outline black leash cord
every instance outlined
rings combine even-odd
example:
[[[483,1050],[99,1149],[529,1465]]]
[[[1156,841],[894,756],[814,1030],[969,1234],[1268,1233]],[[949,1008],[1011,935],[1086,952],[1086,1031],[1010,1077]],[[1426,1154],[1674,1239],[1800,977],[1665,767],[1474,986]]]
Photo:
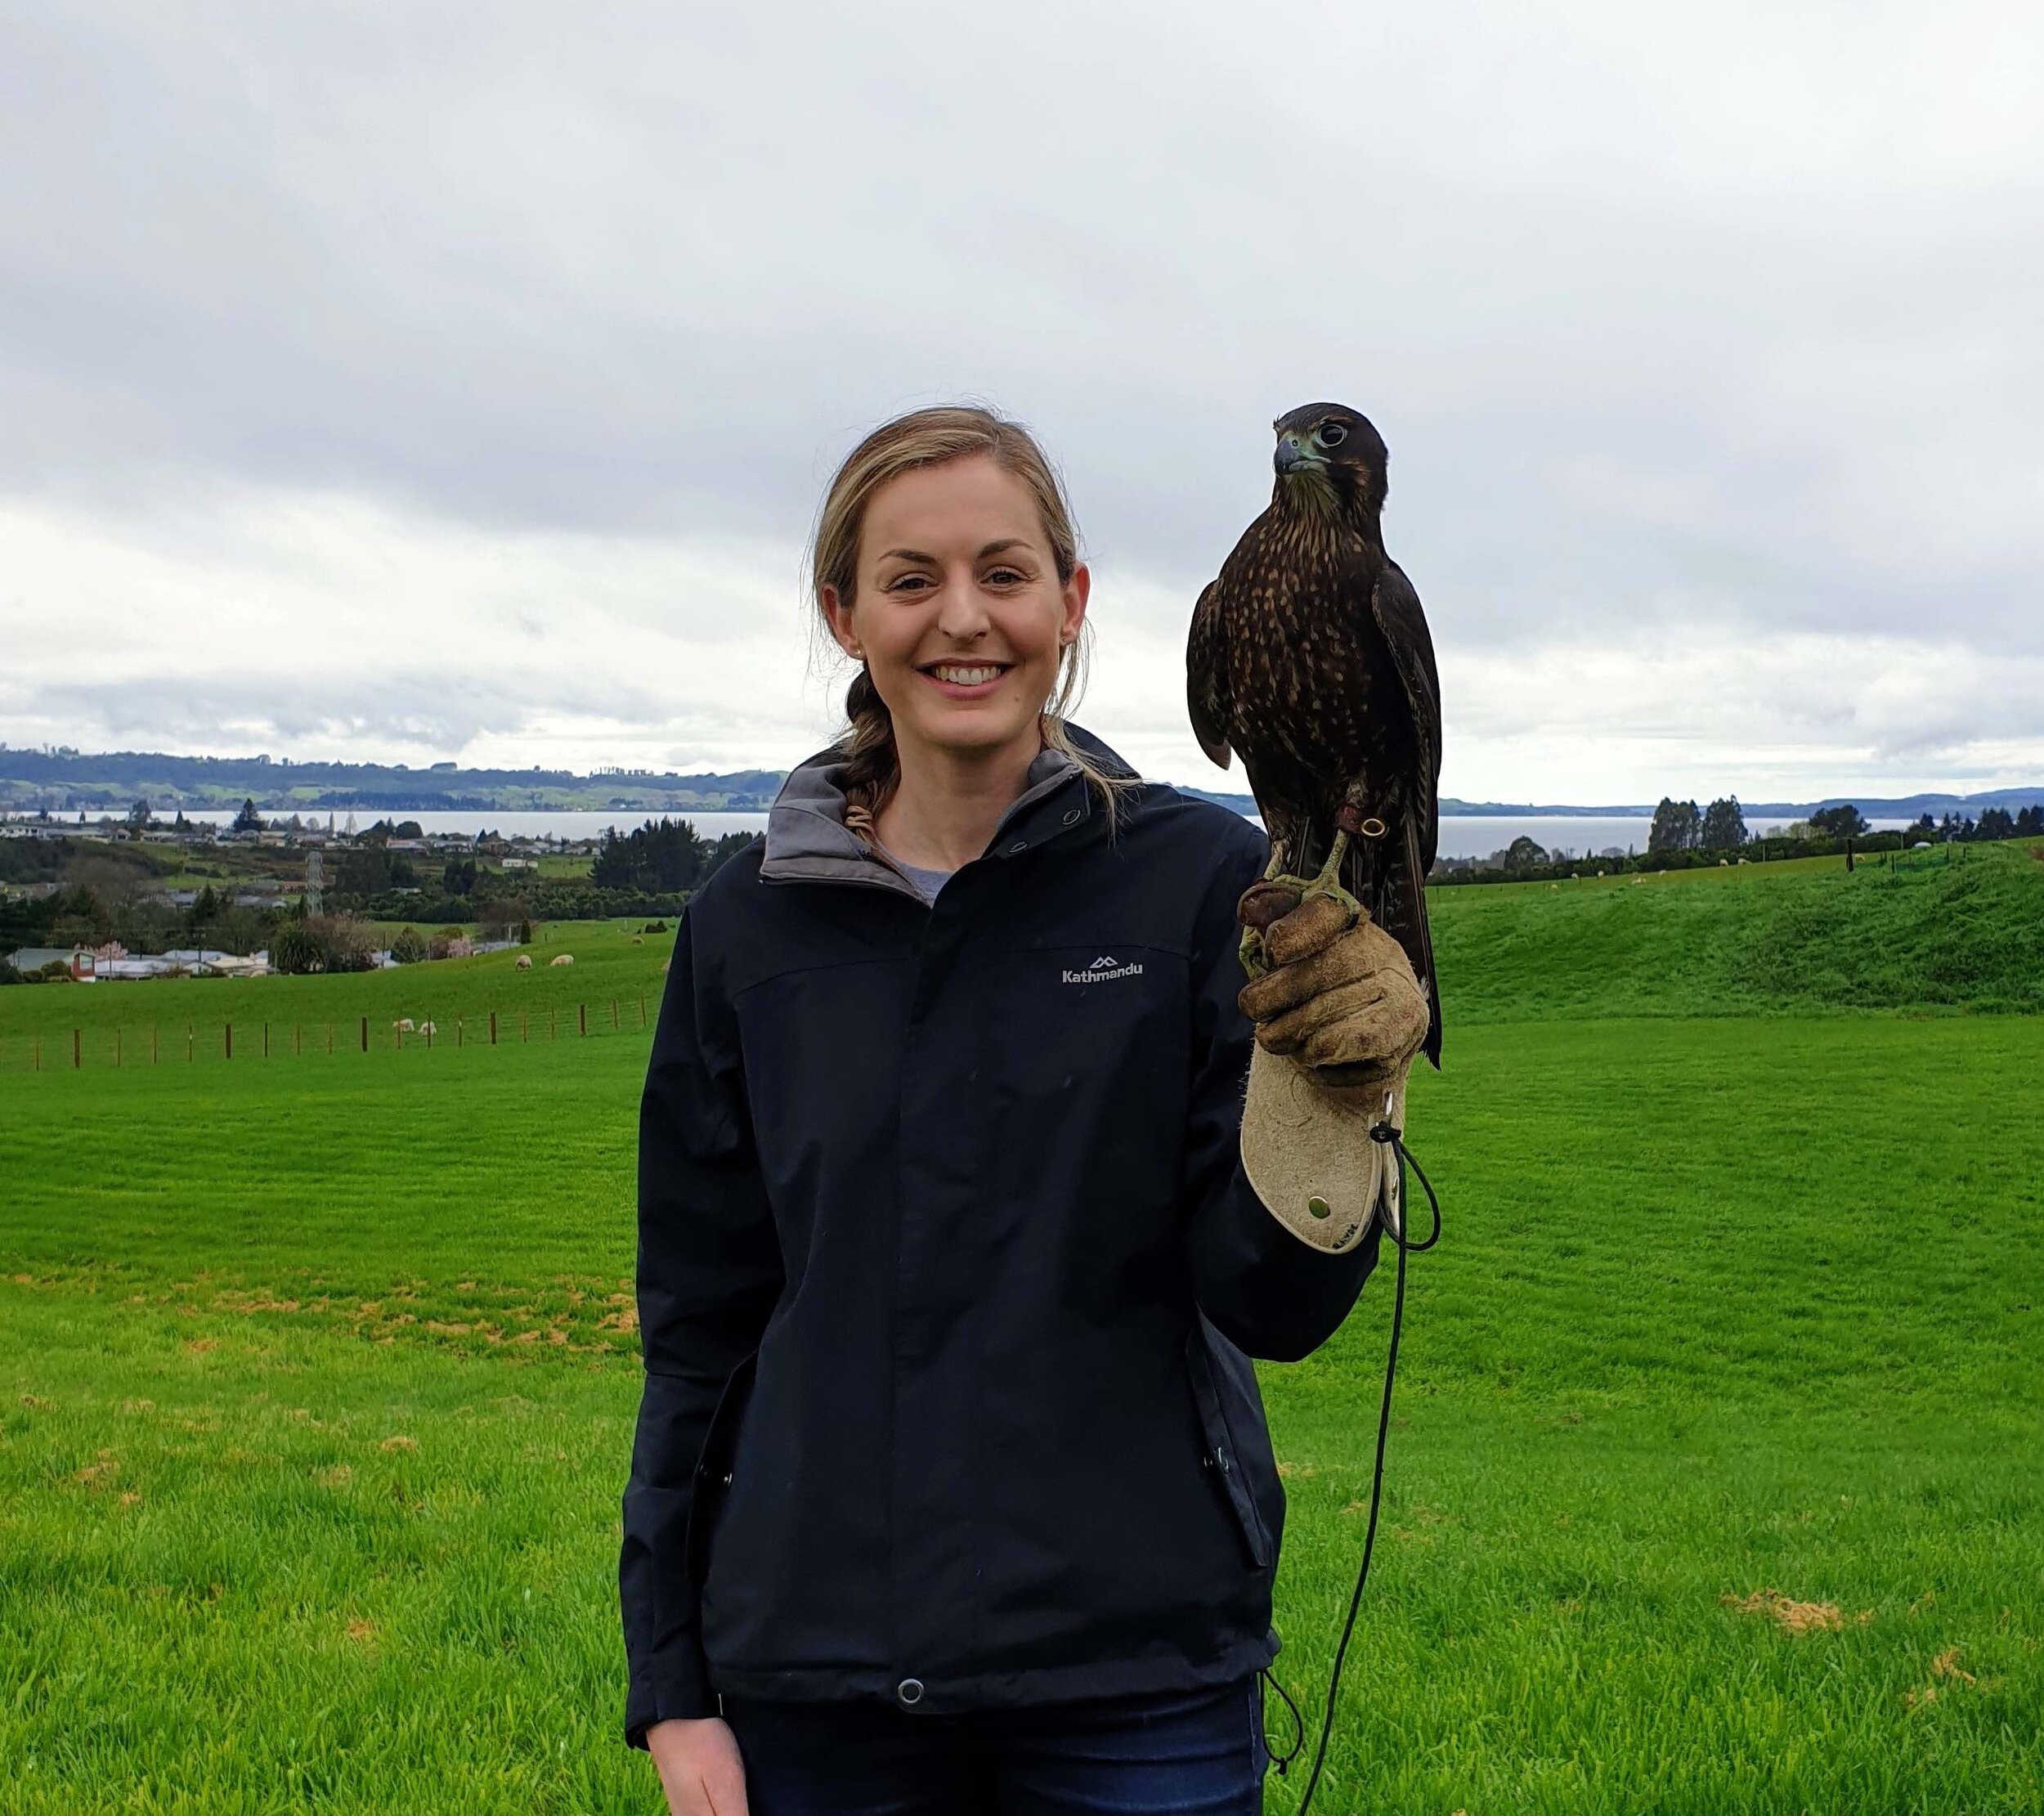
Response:
[[[1307,1816],[1320,1778],[1331,1736],[1341,1677],[1371,1563],[1381,1511],[1383,1477],[1405,1297],[1407,1257],[1431,1249],[1439,1240],[1441,1230],[1441,1210],[1434,1188],[1403,1143],[1402,1132],[1387,1120],[1371,1128],[1371,1139],[1392,1146],[1399,1165],[1399,1219],[1395,1230],[1387,1221],[1385,1228],[1397,1251],[1393,1309],[1376,1437],[1369,1517],[1362,1556],[1336,1652],[1325,1701],[1321,1729],[1311,1769],[1295,1816]],[[1432,1213],[1432,1226],[1425,1239],[1414,1242],[1405,1235],[1405,1170],[1409,1164],[1424,1190]],[[1296,1707],[1280,1687],[1280,1693],[1292,1711],[1299,1738],[1277,1766],[1282,1777],[1304,1740]]]

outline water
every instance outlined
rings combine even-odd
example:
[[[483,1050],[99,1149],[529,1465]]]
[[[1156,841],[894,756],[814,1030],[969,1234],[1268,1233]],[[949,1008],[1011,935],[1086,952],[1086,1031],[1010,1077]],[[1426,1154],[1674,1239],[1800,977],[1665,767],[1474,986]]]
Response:
[[[1546,850],[1579,856],[1600,854],[1610,849],[1645,850],[1651,823],[1647,817],[1605,815],[1487,816],[1444,816],[1439,823],[1438,854],[1451,858],[1481,858],[1504,850],[1518,836],[1529,836]],[[607,827],[626,833],[661,814],[639,809],[573,811],[428,811],[395,813],[390,818],[417,821],[425,834],[472,836],[484,829],[507,836],[558,839],[570,841],[595,840]],[[754,834],[764,830],[764,812],[670,810],[667,817],[687,819],[706,840],[736,832]],[[225,826],[234,818],[233,810],[187,810],[186,818]],[[1895,829],[1911,823],[1904,819],[1876,819],[1871,823],[1876,829]],[[1773,818],[1749,823],[1757,835],[1779,823]],[[303,815],[307,823],[325,827],[327,817],[324,811]],[[356,826],[365,827],[379,816],[356,810]],[[336,828],[344,827],[349,814],[343,809],[333,815]]]

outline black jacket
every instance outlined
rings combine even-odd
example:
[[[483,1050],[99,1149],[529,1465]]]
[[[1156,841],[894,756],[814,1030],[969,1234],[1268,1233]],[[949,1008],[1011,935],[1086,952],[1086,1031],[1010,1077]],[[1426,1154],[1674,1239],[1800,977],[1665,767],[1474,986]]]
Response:
[[[717,1691],[774,1700],[881,1698],[933,1713],[1191,1688],[1248,1675],[1275,1656],[1269,1613],[1284,1508],[1250,1355],[1296,1360],[1339,1326],[1376,1259],[1376,1235],[1340,1258],[1308,1249],[1262,1208],[1239,1167],[1239,1127],[1251,1034],[1238,1008],[1236,898],[1266,862],[1262,833],[1230,811],[1151,785],[1123,797],[1114,832],[1075,765],[1047,751],[983,857],[955,873],[933,906],[841,826],[842,798],[825,759],[798,769],[776,805],[765,841],[730,862],[691,904],[679,929],[641,1105],[639,1299],[647,1374],[624,1515],[620,1588],[630,1669],[628,1736],[661,1719],[715,1713]]]

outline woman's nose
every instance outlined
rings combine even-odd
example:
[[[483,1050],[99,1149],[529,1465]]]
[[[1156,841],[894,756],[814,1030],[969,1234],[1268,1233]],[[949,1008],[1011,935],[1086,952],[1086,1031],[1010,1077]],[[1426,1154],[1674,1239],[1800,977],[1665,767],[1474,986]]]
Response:
[[[938,627],[945,635],[962,642],[984,634],[991,622],[979,588],[971,576],[956,577],[946,582],[939,603]]]

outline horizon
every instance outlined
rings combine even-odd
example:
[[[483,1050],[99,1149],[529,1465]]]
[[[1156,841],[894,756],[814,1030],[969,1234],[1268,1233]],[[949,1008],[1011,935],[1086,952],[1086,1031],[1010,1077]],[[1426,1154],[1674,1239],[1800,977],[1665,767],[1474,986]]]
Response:
[[[778,781],[792,765],[746,765],[730,769],[656,770],[603,765],[585,771],[547,765],[464,765],[454,759],[440,759],[420,766],[401,760],[382,763],[351,758],[294,756],[263,752],[179,752],[142,749],[91,751],[69,745],[20,746],[0,738],[0,755],[30,755],[65,762],[163,760],[277,769],[358,769],[460,779],[463,776],[545,776],[585,784],[639,782],[658,783],[731,782],[754,774]],[[1728,794],[1744,811],[1776,814],[1842,804],[1900,806],[1929,799],[1957,805],[1997,804],[1986,797],[2031,794],[2044,803],[2044,781],[1970,791],[1930,787],[1900,789],[1888,794],[1838,792],[1777,800]],[[1443,794],[1442,817],[1526,818],[1574,816],[1630,818],[1652,815],[1656,802],[1515,801],[1493,797],[1475,800]],[[437,808],[427,805],[364,807],[356,803],[283,803],[276,812],[365,811],[446,813],[488,812],[601,812],[612,809],[576,808]],[[1165,778],[1151,778],[1202,794],[1239,801],[1250,799],[1246,785],[1232,788]],[[46,808],[0,802],[0,819],[33,817],[38,813],[92,813],[94,808]],[[73,778],[73,786],[107,787],[125,785]],[[1239,766],[1228,772],[1213,772],[1220,778],[1242,780]],[[118,811],[112,803],[96,810],[103,814]],[[164,811],[177,811],[182,804],[167,800]],[[188,810],[206,812],[226,809],[191,806]],[[232,785],[237,788],[249,786],[245,778]],[[1687,797],[1669,793],[1664,798],[1680,800]]]

